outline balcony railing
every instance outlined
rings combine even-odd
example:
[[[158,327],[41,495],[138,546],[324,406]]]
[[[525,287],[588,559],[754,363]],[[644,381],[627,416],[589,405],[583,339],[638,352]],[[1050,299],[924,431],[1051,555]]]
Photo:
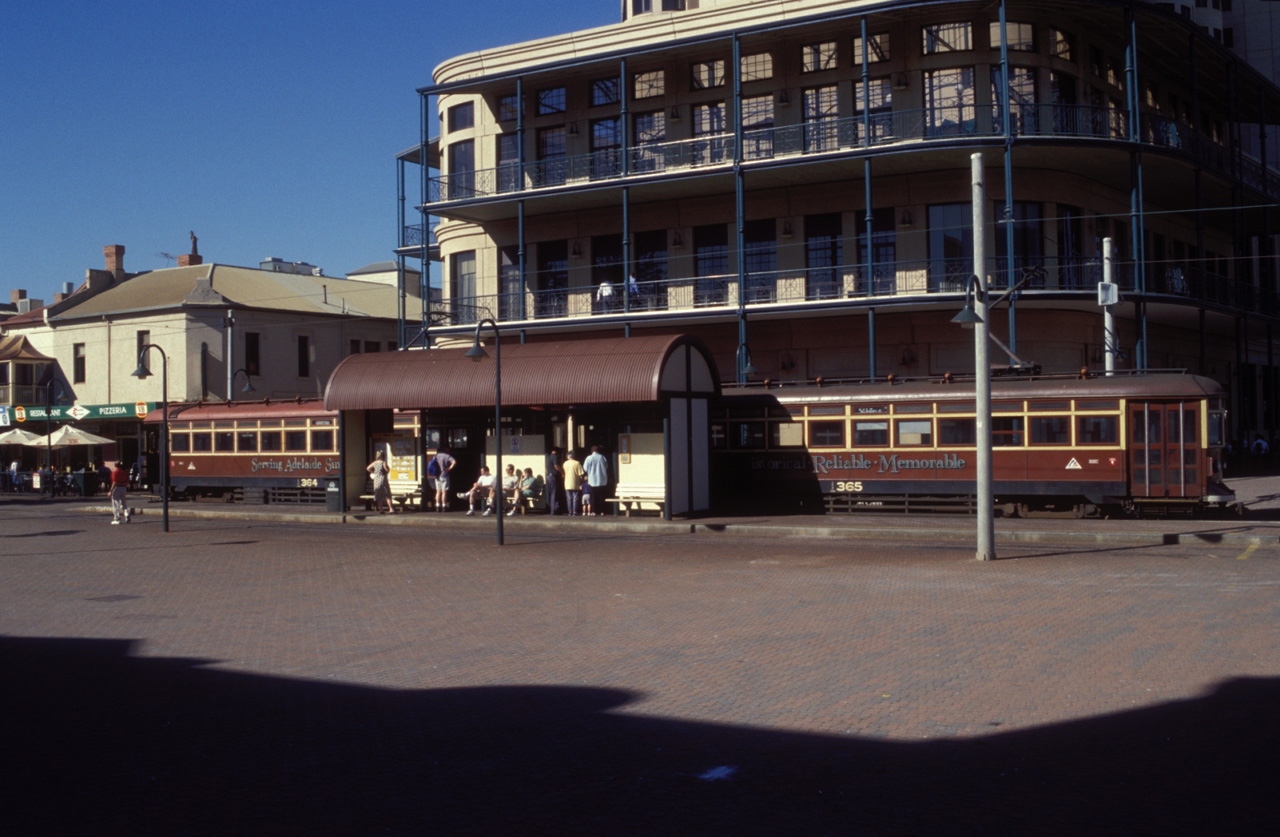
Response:
[[[626,294],[621,283],[603,298],[596,286],[539,288],[536,274],[529,277],[530,291],[448,300],[435,307],[434,325],[467,325],[489,316],[504,321],[590,318],[605,315],[647,316],[659,312],[729,313],[738,309],[739,286],[737,274],[683,277],[637,282],[634,291]],[[963,294],[972,268],[972,259],[934,259],[873,264],[869,271],[865,264],[752,273],[745,276],[743,305],[748,309],[780,305],[821,306],[848,300],[888,300],[922,296]],[[1146,266],[1145,292],[1192,299],[1270,314],[1276,313],[1275,294],[1248,282],[1236,281],[1189,266],[1165,264]],[[1097,259],[1041,257],[1016,259],[1011,269],[1003,259],[994,259],[991,288],[998,292],[1025,278],[1019,292],[1026,294],[1076,292],[1093,299],[1103,269]],[[1124,295],[1138,291],[1133,262],[1115,262],[1112,276]]]
[[[641,144],[628,149],[609,149],[578,156],[566,156],[447,175],[429,180],[428,203],[437,203],[497,196],[517,192],[732,165],[738,150],[734,135],[724,134],[677,141]],[[1004,112],[997,106],[958,105],[928,109],[873,112],[868,115],[743,131],[742,161],[748,163],[799,156],[845,152],[895,144],[941,142],[960,137],[992,137],[1004,135]],[[1010,107],[1011,131],[1018,136],[1111,140],[1130,139],[1131,129],[1128,112],[1105,107],[1037,103]],[[1184,153],[1200,165],[1225,173],[1231,170],[1231,154],[1222,144],[1184,124],[1148,114],[1142,116],[1135,139],[1142,144]],[[1280,198],[1280,174],[1247,159],[1239,176],[1251,187]]]
[[[0,388],[0,403],[7,406],[40,404],[44,403],[46,396],[46,388],[42,386],[3,384]]]

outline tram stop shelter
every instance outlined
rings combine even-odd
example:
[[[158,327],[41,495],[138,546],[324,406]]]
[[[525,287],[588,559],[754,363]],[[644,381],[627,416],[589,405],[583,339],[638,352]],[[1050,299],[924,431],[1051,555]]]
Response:
[[[501,345],[502,458],[543,475],[545,452],[552,447],[577,448],[599,443],[610,457],[611,476],[620,497],[629,484],[642,484],[647,492],[661,491],[666,515],[696,513],[710,510],[709,409],[720,392],[718,371],[709,350],[698,339],[679,334],[520,343],[507,337]],[[365,467],[376,436],[395,427],[391,411],[421,413],[413,454],[424,497],[428,496],[423,456],[434,451],[433,439],[423,429],[453,428],[442,437],[463,467],[454,489],[467,489],[481,462],[496,453],[498,441],[493,433],[495,352],[489,342],[487,361],[465,357],[468,347],[423,349],[352,355],[340,363],[328,379],[324,408],[340,412],[344,506],[359,498],[366,483]],[[471,458],[457,448],[464,438],[471,447]]]

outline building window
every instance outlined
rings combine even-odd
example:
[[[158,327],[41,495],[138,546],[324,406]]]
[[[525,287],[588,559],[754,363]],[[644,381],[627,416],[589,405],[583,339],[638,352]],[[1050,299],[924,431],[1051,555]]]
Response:
[[[564,125],[551,128],[539,129],[538,134],[538,156],[541,175],[537,184],[542,186],[563,184],[567,178],[567,137]]]
[[[634,140],[637,146],[633,153],[634,167],[637,172],[649,172],[661,170],[664,160],[662,153],[655,149],[646,149],[646,146],[653,146],[665,141],[665,111],[654,111],[647,113],[637,114],[634,118]]]
[[[822,87],[803,90],[804,148],[806,152],[835,150],[838,146],[837,125],[838,109],[837,88],[834,84]]]
[[[448,109],[448,130],[451,132],[466,129],[474,128],[474,102],[467,102],[453,106]]]
[[[499,192],[508,192],[517,190],[521,186],[519,166],[520,159],[519,134],[502,134],[497,137],[497,188]]]
[[[515,94],[500,96],[498,104],[498,113],[497,117],[499,121],[508,121],[517,119],[519,114],[519,97]]]
[[[149,353],[144,356],[143,351],[144,346],[151,343],[149,330],[140,330],[136,332],[136,352],[139,358],[139,366],[150,374],[149,357]]]
[[[695,305],[702,306],[723,304],[727,298],[728,253],[727,226],[722,224],[694,227],[694,267],[697,280],[695,291]]]
[[[776,220],[771,218],[746,222],[744,230],[744,250],[743,254],[744,266],[746,302],[773,302],[776,296],[777,261]]]
[[[925,103],[930,137],[972,133],[975,127],[975,93],[972,68],[954,68],[930,71],[925,74]]]
[[[622,170],[622,139],[621,122],[619,116],[591,121],[592,177],[598,178],[618,176]]]
[[[619,78],[614,77],[593,80],[591,84],[591,106],[601,106],[618,103],[620,82]]]
[[[892,103],[892,81],[886,77],[870,79],[869,86],[861,81],[854,82],[854,117],[860,117],[869,110],[872,141],[882,141],[893,137]],[[863,130],[860,122],[856,127],[859,132]]]
[[[380,341],[365,341],[364,346],[364,353],[376,353],[380,351],[381,347]]]
[[[349,341],[349,355],[361,354],[362,341],[358,339],[353,339]]]
[[[477,292],[476,283],[476,258],[474,250],[451,255],[452,291],[452,299],[472,305]],[[471,319],[465,319],[461,321],[470,323]]]
[[[1050,50],[1052,55],[1067,61],[1074,61],[1075,41],[1074,35],[1052,27],[1050,31]]]
[[[743,154],[745,159],[760,159],[772,156],[773,150],[774,102],[772,94],[755,97],[743,97],[742,104]]]
[[[807,269],[806,297],[811,299],[834,298],[838,296],[841,284],[840,267],[842,260],[842,221],[839,213],[805,216],[804,223],[806,267]]]
[[[665,92],[664,72],[660,70],[654,70],[634,74],[633,79],[633,99],[642,99],[663,96]]]
[[[771,53],[765,52],[745,55],[740,58],[740,74],[742,82],[765,80],[773,78],[773,62]]]
[[[997,273],[994,284],[998,287],[1010,287],[1020,279],[1043,276],[1044,258],[1043,248],[1044,234],[1041,207],[1039,203],[1015,201],[1013,205],[1013,233],[1014,259],[1011,267],[1007,251],[1007,239],[1003,232],[995,236]],[[993,204],[993,218],[1002,218],[1006,208],[1002,200]],[[1070,208],[1063,206],[1064,211],[1071,212]],[[1043,285],[1043,279],[1038,279],[1039,284]],[[1068,242],[1059,242],[1062,246]]]
[[[868,64],[886,61],[890,60],[890,43],[889,32],[871,34],[867,39],[866,60]],[[863,40],[860,34],[853,38],[853,63],[860,65],[863,61]]]
[[[254,376],[260,375],[260,337],[259,333],[249,332],[245,332],[245,368],[247,375]]]
[[[539,116],[558,114],[564,113],[566,109],[566,92],[564,87],[543,89],[537,92],[537,111]]]
[[[311,362],[310,343],[308,335],[297,335],[297,374],[299,378],[305,378],[310,376]]]
[[[802,47],[802,57],[801,66],[802,72],[808,73],[835,69],[837,65],[837,43],[833,41],[806,45]]]
[[[721,87],[725,85],[725,61],[720,59],[701,62],[696,62],[691,65],[691,90],[699,90]]]
[[[972,49],[972,27],[968,22],[955,23],[933,24],[923,26],[923,53],[927,55],[951,52],[968,51]]]
[[[594,312],[601,313],[621,308],[622,296],[625,292],[623,271],[624,263],[622,237],[619,233],[610,235],[594,236],[591,240],[591,274],[593,286],[597,287],[606,281],[613,287],[613,293],[609,296],[602,298],[598,292],[593,294]]]
[[[462,199],[475,196],[475,157],[473,140],[466,140],[448,145],[449,169],[447,183],[448,190],[446,198],[450,200]]]
[[[871,250],[871,280],[868,284],[864,278],[857,284],[859,292],[874,295],[892,294],[896,288],[896,251],[895,212],[891,206],[873,210],[870,236]],[[867,249],[868,237],[865,211],[858,214],[858,260],[857,275],[864,277],[867,263]]]
[[[1010,80],[1007,91],[1007,102],[1013,128],[1015,134],[1034,134],[1038,132],[1038,109],[1037,104],[1035,70],[1027,67],[1010,67]],[[992,83],[992,101],[998,106],[1001,100],[1005,97],[1001,80],[1001,67],[994,64],[991,69]]]
[[[928,211],[929,258],[930,262],[929,291],[963,291],[973,268],[972,207],[971,203],[929,206]]]
[[[537,269],[534,316],[539,318],[564,316],[567,312],[568,262],[568,247],[566,239],[556,241],[540,242],[537,246]]]
[[[693,111],[693,134],[695,138],[709,137],[709,139],[694,142],[692,148],[693,163],[697,165],[721,162],[727,157],[727,145],[733,138],[724,136],[726,128],[726,110],[724,101],[694,106]]]
[[[86,370],[85,343],[75,343],[73,346],[73,384],[81,384],[86,382]]]
[[[1005,29],[1007,40],[1007,47],[1009,51],[1036,52],[1033,24],[1021,22],[1006,22]],[[1001,36],[999,21],[991,21],[989,27],[990,45],[993,50],[1000,48]]]
[[[663,230],[636,233],[634,241],[634,274],[639,285],[641,299],[652,305],[666,296],[664,284],[668,277],[667,242],[667,232]]]

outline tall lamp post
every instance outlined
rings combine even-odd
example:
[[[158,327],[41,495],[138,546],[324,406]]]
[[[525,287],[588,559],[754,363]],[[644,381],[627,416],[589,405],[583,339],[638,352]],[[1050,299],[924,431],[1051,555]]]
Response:
[[[146,379],[151,374],[145,363],[145,358],[148,350],[155,349],[162,355],[162,431],[160,464],[162,497],[162,527],[164,532],[169,532],[169,462],[167,375],[167,356],[162,348],[155,344],[148,343],[140,346],[138,366],[132,375],[140,379]]]
[[[503,517],[501,482],[503,472],[501,426],[501,380],[500,335],[495,321],[491,318],[484,318],[477,323],[473,346],[463,355],[476,363],[489,356],[480,343],[481,330],[486,323],[493,329],[495,352],[494,392],[495,408],[495,446],[496,452],[494,485],[498,500],[495,509],[497,540],[499,546],[504,545]]]
[[[235,370],[232,374],[231,382],[234,382],[236,376],[243,372],[247,380],[244,386],[240,391],[243,393],[255,392],[255,388],[252,387],[250,375],[245,368],[242,367]],[[232,400],[230,394],[228,396],[228,400]]]

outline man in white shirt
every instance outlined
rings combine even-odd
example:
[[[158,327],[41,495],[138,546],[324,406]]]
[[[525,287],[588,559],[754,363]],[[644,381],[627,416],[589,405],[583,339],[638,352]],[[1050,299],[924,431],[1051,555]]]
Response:
[[[482,466],[480,475],[471,489],[467,492],[460,493],[458,497],[468,499],[468,507],[467,516],[475,515],[476,506],[482,502],[485,506],[483,517],[491,514],[493,510],[493,504],[496,492],[496,481],[488,466]]]

